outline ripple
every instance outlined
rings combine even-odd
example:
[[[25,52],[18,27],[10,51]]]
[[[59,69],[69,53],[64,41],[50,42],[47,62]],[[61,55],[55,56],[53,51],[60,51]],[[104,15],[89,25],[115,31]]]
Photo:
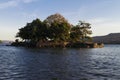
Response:
[[[12,47],[0,46],[0,80],[49,80],[53,79],[64,80],[120,80],[120,53],[119,55],[120,49],[120,45],[111,45],[107,45],[103,48],[99,49],[100,48],[94,49],[51,49],[35,49],[16,47]]]

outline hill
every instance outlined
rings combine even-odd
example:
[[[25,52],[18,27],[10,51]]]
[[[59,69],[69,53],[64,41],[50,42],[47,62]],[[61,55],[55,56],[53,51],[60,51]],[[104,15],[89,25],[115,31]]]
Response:
[[[101,42],[107,44],[120,44],[120,33],[110,33],[110,34],[103,36],[99,36],[93,37],[93,41],[95,42],[99,42],[97,43]]]

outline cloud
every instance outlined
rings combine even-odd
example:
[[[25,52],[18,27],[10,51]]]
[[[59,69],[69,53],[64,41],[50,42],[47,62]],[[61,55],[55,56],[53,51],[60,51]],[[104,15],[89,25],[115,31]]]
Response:
[[[20,0],[24,3],[30,3],[38,0]]]
[[[36,0],[12,0],[8,1],[5,2],[1,3],[0,4],[0,9],[3,9],[11,7],[15,7],[22,3],[26,4],[30,3],[34,1],[38,1]]]
[[[0,9],[11,7],[14,7],[18,5],[18,3],[16,1],[12,0],[7,2],[1,3],[0,4]]]
[[[110,33],[113,33],[120,32],[120,24],[118,20],[116,20],[108,18],[101,18],[95,17],[97,18],[89,19],[88,22],[92,24],[91,27],[92,27],[93,35],[93,36],[106,35]]]

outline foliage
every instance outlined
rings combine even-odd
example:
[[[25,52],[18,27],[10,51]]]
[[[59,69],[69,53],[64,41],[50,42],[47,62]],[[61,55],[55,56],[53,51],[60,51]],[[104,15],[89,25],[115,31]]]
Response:
[[[38,19],[34,20],[30,23],[26,23],[28,24],[24,27],[18,30],[20,31],[17,33],[17,37],[19,37],[26,41],[37,41],[46,39],[46,35],[45,37],[46,33],[46,29],[47,29],[44,23],[42,22]]]
[[[70,28],[68,24],[66,23],[62,23],[60,24],[56,23],[52,23],[50,29],[49,28],[50,34],[50,39],[52,39],[56,41],[65,41],[69,39],[69,34]]]
[[[77,26],[73,26],[71,29],[70,37],[72,42],[80,41],[80,37],[82,36],[81,28]]]
[[[91,41],[92,39],[89,35],[93,34],[92,33],[91,29],[90,31],[91,28],[89,23],[86,23],[82,21],[79,21],[78,25],[72,27],[71,30],[70,37],[72,42],[80,41],[81,42]]]
[[[70,31],[71,26],[69,22],[68,24],[68,21],[61,15],[57,13],[58,14],[51,15],[47,17],[44,21],[45,23],[46,21],[46,23],[49,27],[48,33],[49,32],[48,38],[49,38],[54,41],[56,42],[59,41],[67,41],[69,39],[70,35],[69,33]]]
[[[80,27],[80,30],[82,34],[80,38],[80,39],[82,42],[91,41],[93,39],[89,36],[93,33],[92,32],[90,29],[91,29],[90,25],[92,24],[84,22],[83,21],[79,21],[78,25],[76,26]]]
[[[16,37],[19,37],[25,41],[30,42],[36,42],[41,41],[43,42],[51,40],[51,41],[60,42],[66,42],[64,41],[68,42],[70,41],[74,42],[78,41],[85,42],[90,40],[91,38],[92,37],[88,36],[92,34],[92,31],[89,29],[91,28],[89,23],[86,23],[82,21],[80,21],[78,25],[72,26],[71,25],[62,15],[58,14],[53,14],[55,15],[51,15],[47,17],[44,21],[42,21],[39,19],[34,20],[30,23],[27,23],[25,27],[24,25],[24,27],[19,29],[19,32],[18,32]]]
[[[19,41],[19,39],[16,39],[15,42],[18,43]]]
[[[0,42],[1,43],[2,43],[1,39]]]
[[[44,21],[45,21],[50,27],[52,23],[60,23],[58,24],[64,23],[68,23],[70,25],[68,22],[61,14],[57,13],[52,15],[51,15],[47,17]]]

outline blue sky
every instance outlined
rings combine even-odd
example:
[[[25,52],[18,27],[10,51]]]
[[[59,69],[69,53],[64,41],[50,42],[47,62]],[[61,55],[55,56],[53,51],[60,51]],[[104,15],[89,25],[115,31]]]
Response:
[[[111,33],[115,33],[120,32],[120,0],[0,0],[0,39],[3,40],[14,40],[15,38],[16,33],[17,33],[19,28],[23,27],[27,22],[31,22],[34,19],[39,18],[42,20],[43,20],[48,16],[52,14],[59,13],[63,15],[69,22],[73,24],[77,24],[78,21],[81,20],[88,22],[92,24],[91,26],[93,31],[93,36],[105,35]]]

